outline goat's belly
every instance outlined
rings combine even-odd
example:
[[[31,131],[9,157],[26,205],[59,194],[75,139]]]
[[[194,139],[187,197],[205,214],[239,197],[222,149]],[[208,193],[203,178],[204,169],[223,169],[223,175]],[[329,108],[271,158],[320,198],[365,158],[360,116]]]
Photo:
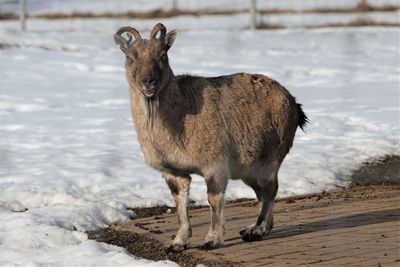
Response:
[[[195,174],[202,175],[202,174],[199,169],[195,166],[178,164],[174,164],[167,162],[163,162],[162,165],[162,171],[176,175],[186,175]]]
[[[175,159],[172,155],[168,156],[160,156],[157,152],[149,153],[145,153],[143,150],[144,154],[146,163],[153,168],[161,172],[169,173],[175,175],[182,175],[197,174],[202,175],[198,167],[190,163],[189,160],[183,157],[179,160]]]
[[[161,160],[157,162],[148,162],[149,165],[155,169],[161,172],[169,173],[175,175],[186,175],[195,174],[202,175],[202,174],[199,169],[195,166],[194,166],[187,164],[179,164]]]
[[[230,164],[230,179],[234,180],[238,180],[238,179],[246,181],[256,180],[255,181],[265,178],[266,178],[272,169],[276,169],[276,164],[278,164],[278,161],[274,161],[270,160],[272,161],[258,161],[251,164],[243,164],[238,162],[234,162]]]

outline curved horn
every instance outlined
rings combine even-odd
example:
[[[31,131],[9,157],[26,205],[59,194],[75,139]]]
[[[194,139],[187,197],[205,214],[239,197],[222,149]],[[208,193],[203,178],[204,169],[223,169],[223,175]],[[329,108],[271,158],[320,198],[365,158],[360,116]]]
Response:
[[[114,35],[114,40],[116,44],[120,45],[120,48],[124,53],[127,48],[132,40],[132,37],[134,37],[136,41],[141,39],[140,33],[135,29],[131,27],[127,26],[125,27],[121,27]],[[129,33],[128,38],[128,40],[122,37],[122,34],[126,32]]]
[[[158,32],[160,32],[160,36],[159,39],[161,39],[165,37],[166,32],[166,28],[163,24],[159,23],[157,23],[152,30],[150,36],[151,39],[156,39],[156,36]]]

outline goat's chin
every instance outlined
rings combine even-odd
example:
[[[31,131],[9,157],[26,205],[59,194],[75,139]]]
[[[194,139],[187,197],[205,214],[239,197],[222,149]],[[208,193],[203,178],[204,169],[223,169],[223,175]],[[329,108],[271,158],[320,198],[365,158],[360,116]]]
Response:
[[[155,88],[143,88],[143,93],[146,98],[151,98],[155,97]]]

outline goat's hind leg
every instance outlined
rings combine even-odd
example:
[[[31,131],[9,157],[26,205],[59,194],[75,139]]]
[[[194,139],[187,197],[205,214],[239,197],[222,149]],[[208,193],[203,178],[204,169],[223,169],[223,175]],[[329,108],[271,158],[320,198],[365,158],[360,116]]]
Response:
[[[175,201],[178,215],[179,224],[179,228],[177,233],[170,247],[170,250],[177,251],[181,251],[187,248],[188,244],[188,240],[192,233],[190,223],[188,212],[188,198],[191,179],[190,175],[181,176],[177,176],[170,174],[163,173],[163,175],[170,189]]]
[[[256,180],[248,179],[243,179],[242,181],[253,189],[256,195],[258,203],[259,212],[261,211],[262,203],[262,190],[260,186],[258,184]],[[255,224],[251,224],[245,228],[241,230],[240,231],[239,233],[242,237],[248,228],[249,229],[255,226]]]
[[[240,231],[240,236],[241,234],[243,240],[248,242],[262,240],[270,231],[273,227],[273,213],[274,201],[278,188],[278,183],[276,174],[274,174],[273,178],[263,182],[259,187],[260,191],[259,192],[261,196],[259,199],[261,205],[260,212],[255,225],[253,225],[244,230]]]

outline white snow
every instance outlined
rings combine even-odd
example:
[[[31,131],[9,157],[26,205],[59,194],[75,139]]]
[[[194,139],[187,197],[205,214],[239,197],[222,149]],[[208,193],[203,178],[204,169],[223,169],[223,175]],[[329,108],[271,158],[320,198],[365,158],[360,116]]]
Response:
[[[112,41],[112,35],[118,26],[130,25],[147,30],[156,20],[137,21],[125,20],[95,20],[51,21],[33,20],[27,33],[17,32],[17,22],[1,22],[0,27],[0,44],[20,45],[0,51],[0,266],[174,266],[171,262],[151,262],[129,256],[124,249],[88,240],[84,232],[127,220],[134,214],[125,208],[160,204],[173,205],[169,191],[159,174],[144,163],[130,115],[127,85],[123,69],[124,57]],[[272,77],[287,87],[302,105],[311,122],[304,133],[298,131],[294,146],[281,168],[279,196],[309,193],[347,185],[346,175],[366,158],[399,152],[400,121],[399,94],[399,29],[382,28],[258,31],[195,31],[188,27],[185,18],[165,21],[168,28],[188,29],[178,33],[176,43],[170,52],[170,61],[175,73],[189,73],[214,76],[238,72],[258,72]],[[206,190],[202,177],[193,178],[190,197],[199,203],[206,204]],[[254,197],[254,193],[239,181],[229,183],[227,198]],[[223,18],[225,25],[230,21]]]

